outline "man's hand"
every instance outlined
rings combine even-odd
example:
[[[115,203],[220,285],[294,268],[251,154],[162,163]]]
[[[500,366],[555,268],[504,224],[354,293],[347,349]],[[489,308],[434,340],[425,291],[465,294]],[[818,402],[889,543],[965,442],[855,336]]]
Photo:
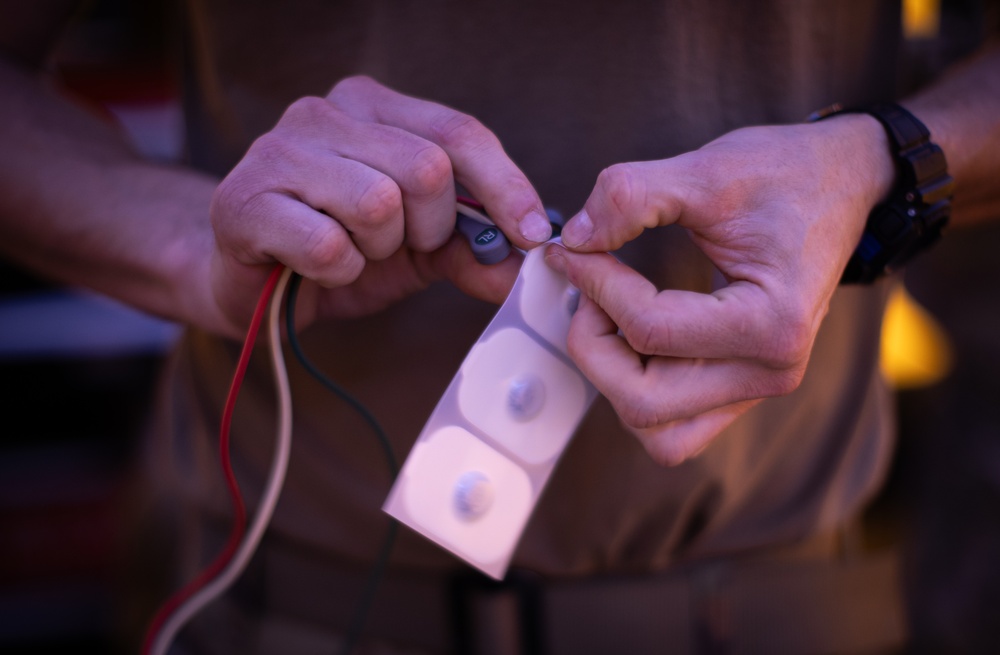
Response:
[[[515,258],[493,267],[477,266],[468,249],[454,233],[456,181],[470,191],[517,247],[530,248],[548,239],[551,231],[540,200],[528,180],[506,155],[496,137],[475,119],[443,106],[398,94],[367,78],[357,77],[341,81],[325,98],[305,98],[291,105],[273,130],[259,138],[217,190],[212,200],[211,217],[216,239],[212,268],[213,291],[226,316],[236,325],[245,324],[268,267],[279,261],[322,286],[303,291],[304,322],[322,316],[353,316],[371,312],[445,277],[471,295],[498,302],[504,298],[517,274]]]
[[[800,384],[815,337],[842,272],[858,240],[871,207],[889,190],[894,174],[882,126],[866,115],[849,115],[810,125],[746,128],[726,135],[699,150],[668,160],[617,165],[603,172],[583,210],[571,219],[562,233],[567,249],[551,246],[545,257],[551,267],[564,272],[585,296],[570,328],[569,347],[572,357],[658,462],[675,465],[702,450],[710,440],[761,398],[790,393]],[[639,236],[644,229],[670,224],[682,225],[725,278],[726,284],[711,294],[655,289],[649,281],[606,253]]]

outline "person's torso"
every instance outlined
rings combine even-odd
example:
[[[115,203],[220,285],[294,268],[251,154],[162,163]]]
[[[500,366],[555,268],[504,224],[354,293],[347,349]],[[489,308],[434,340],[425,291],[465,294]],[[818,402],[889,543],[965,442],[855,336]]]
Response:
[[[441,102],[477,117],[494,132],[549,205],[569,216],[581,207],[601,169],[618,162],[664,158],[693,149],[732,129],[750,124],[795,122],[832,101],[853,102],[892,98],[898,7],[880,1],[664,2],[251,2],[206,0],[191,3],[187,98],[193,164],[223,175],[257,135],[271,128],[287,105],[302,95],[323,95],[345,75],[364,73],[399,91]],[[765,401],[741,418],[696,459],[674,468],[658,467],[600,400],[558,466],[526,533],[515,563],[557,573],[660,567],[682,558],[785,542],[834,527],[854,514],[878,485],[887,463],[891,428],[887,399],[877,376],[878,336],[884,288],[842,290],[835,296],[801,387],[787,397]],[[465,354],[495,310],[442,284],[369,318],[312,326],[304,336],[308,351],[322,368],[359,397],[384,422],[400,458],[405,455]],[[296,415],[295,451],[276,528],[348,558],[365,559],[382,532],[380,507],[390,483],[375,439],[350,409],[299,372],[293,372]],[[680,229],[666,228],[646,233],[618,254],[660,286],[710,291],[714,270]],[[204,439],[210,438],[234,357],[233,346],[204,335],[190,334],[183,347],[179,383],[194,386]],[[267,470],[273,409],[265,361],[256,365],[234,431],[239,464],[252,479]],[[452,561],[436,547],[409,534],[394,557],[401,565],[446,566]]]

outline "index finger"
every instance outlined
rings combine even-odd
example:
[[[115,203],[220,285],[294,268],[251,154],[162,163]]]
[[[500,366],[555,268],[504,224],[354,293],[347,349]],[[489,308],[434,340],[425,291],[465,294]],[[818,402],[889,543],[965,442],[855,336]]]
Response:
[[[769,352],[766,344],[776,341],[774,331],[783,329],[775,313],[767,308],[767,298],[762,289],[750,283],[736,282],[712,294],[678,290],[658,291],[652,283],[610,255],[602,253],[574,253],[554,244],[546,251],[546,263],[567,275],[571,283],[606,312],[633,349],[641,354],[691,358],[750,358],[766,361],[772,357],[776,366],[784,366],[783,355]]]
[[[342,81],[328,96],[350,115],[406,130],[431,142],[443,149],[452,162],[456,180],[480,201],[500,228],[518,247],[528,249],[546,241],[551,237],[551,227],[538,194],[524,174],[507,155],[497,137],[473,117],[442,105],[397,93],[368,78],[358,77]],[[365,93],[351,93],[361,85]]]

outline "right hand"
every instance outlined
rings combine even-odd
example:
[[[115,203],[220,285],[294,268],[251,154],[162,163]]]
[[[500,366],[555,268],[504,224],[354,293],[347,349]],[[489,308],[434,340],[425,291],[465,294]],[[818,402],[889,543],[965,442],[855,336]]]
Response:
[[[698,453],[729,425],[763,399],[793,392],[801,383],[816,338],[849,257],[860,240],[869,211],[892,187],[894,170],[884,129],[870,115],[848,114],[815,124],[745,127],[722,136],[698,150],[662,160],[619,164],[602,173],[583,210],[569,220],[561,233],[566,249],[551,245],[545,260],[583,292],[572,322],[567,344],[572,358],[657,462],[673,466]],[[726,280],[710,293],[656,288],[647,278],[607,254],[651,228],[668,225],[681,226]]]
[[[455,233],[455,181],[467,188],[516,246],[527,250],[549,239],[550,230],[541,201],[529,181],[504,152],[496,136],[471,117],[441,105],[399,94],[366,77],[353,77],[338,83],[325,98],[304,98],[292,104],[273,129],[256,140],[243,159],[219,185],[210,204],[215,239],[211,269],[213,296],[235,335],[246,325],[269,268],[279,262],[318,284],[304,285],[298,319],[302,324],[321,317],[357,316],[373,312],[440,279],[449,279],[469,295],[500,303],[515,280],[519,264],[514,257],[489,268],[476,263],[468,248]]]

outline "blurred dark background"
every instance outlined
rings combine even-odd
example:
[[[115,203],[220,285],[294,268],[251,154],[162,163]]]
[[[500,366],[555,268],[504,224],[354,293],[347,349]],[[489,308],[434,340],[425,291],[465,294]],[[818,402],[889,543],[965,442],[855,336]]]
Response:
[[[906,578],[914,651],[933,653],[987,653],[1000,651],[1000,416],[1000,299],[990,265],[1000,251],[1000,224],[950,231],[944,240],[907,270],[907,287],[916,299],[935,315],[948,334],[955,360],[948,378],[931,386],[903,391],[899,394],[900,445],[895,474],[884,499],[895,511],[903,529],[899,536],[906,556]]]
[[[122,609],[118,604],[122,560],[132,538],[128,531],[129,480],[163,360],[180,329],[95,295],[49,283],[0,259],[0,382],[3,417],[0,444],[0,652],[13,654],[74,653],[120,653],[114,638]],[[147,157],[173,161],[181,156],[180,112],[165,57],[164,20],[157,3],[104,0],[86,3],[51,60],[64,86],[109,119],[120,122]]]

